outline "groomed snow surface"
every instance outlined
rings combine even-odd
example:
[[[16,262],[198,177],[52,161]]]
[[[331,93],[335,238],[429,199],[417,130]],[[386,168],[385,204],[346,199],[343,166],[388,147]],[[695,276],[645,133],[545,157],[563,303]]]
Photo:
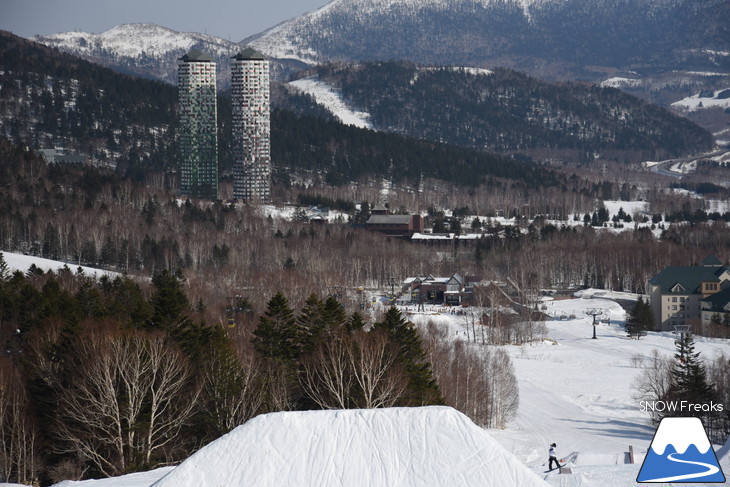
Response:
[[[202,449],[156,483],[154,487],[331,486],[398,486],[402,487],[507,486],[545,486],[544,481],[503,448],[484,430],[451,407],[435,407],[273,413],[259,416]]]

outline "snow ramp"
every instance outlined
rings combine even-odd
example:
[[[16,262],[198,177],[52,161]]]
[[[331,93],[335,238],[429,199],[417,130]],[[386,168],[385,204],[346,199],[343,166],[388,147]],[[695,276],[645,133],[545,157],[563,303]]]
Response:
[[[256,417],[203,448],[153,485],[153,487],[284,487],[288,486],[335,487],[379,486],[386,487],[474,487],[547,486],[545,482],[464,415],[450,407],[434,407],[291,412],[272,413]]]

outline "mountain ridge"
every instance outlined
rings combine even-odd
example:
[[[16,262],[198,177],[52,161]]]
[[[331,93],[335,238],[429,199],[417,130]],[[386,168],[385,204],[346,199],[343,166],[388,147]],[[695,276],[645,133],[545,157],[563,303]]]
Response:
[[[215,60],[219,70],[218,83],[219,89],[225,89],[229,83],[229,74],[230,58],[241,50],[241,46],[237,43],[214,36],[192,32],[180,32],[152,23],[132,23],[118,25],[101,33],[69,32],[31,37],[30,40],[86,59],[116,70],[159,79],[172,84],[176,83],[178,59],[191,49],[198,49],[207,53]]]
[[[541,57],[550,62],[580,65],[605,65],[621,68],[649,63],[655,67],[681,64],[730,65],[730,42],[727,36],[727,27],[709,15],[728,11],[727,3],[720,0],[654,0],[647,2],[632,0],[611,1],[607,0],[498,0],[476,1],[468,0],[415,2],[411,0],[336,0],[319,9],[290,20],[245,40],[260,50],[275,57],[292,57],[310,62],[384,60],[399,59],[430,64],[499,65],[519,69],[519,64],[538,63]],[[696,49],[714,51],[713,56],[689,52]],[[696,32],[696,25],[703,25],[703,32]]]
[[[549,83],[506,68],[499,68],[491,71],[457,68],[430,67],[395,61],[391,62],[336,63],[324,64],[306,71],[302,76],[312,82],[326,83],[339,93],[346,105],[356,112],[364,112],[373,129],[480,150],[509,154],[520,153],[540,162],[561,161],[576,163],[591,163],[597,158],[635,163],[706,151],[712,147],[712,136],[696,125],[664,109],[616,89],[581,83]]]

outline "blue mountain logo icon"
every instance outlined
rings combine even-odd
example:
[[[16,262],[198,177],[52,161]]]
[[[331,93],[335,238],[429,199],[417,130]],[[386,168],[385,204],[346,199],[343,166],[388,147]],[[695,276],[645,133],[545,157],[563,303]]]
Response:
[[[697,482],[706,483],[720,483],[725,482],[725,477],[720,467],[715,453],[699,418],[693,417],[669,417],[662,420],[656,432],[637,478],[638,483],[671,483],[676,482],[693,483]]]

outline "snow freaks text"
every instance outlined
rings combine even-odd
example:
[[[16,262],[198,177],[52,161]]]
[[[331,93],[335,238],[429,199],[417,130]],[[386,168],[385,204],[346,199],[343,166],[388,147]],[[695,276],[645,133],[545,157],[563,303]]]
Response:
[[[680,413],[719,412],[724,411],[724,405],[721,403],[714,403],[714,402],[699,404],[690,402],[685,400],[679,401],[666,401],[658,400],[656,401],[640,401],[640,410],[645,412],[649,411],[654,412],[667,412],[671,413],[676,412]]]

